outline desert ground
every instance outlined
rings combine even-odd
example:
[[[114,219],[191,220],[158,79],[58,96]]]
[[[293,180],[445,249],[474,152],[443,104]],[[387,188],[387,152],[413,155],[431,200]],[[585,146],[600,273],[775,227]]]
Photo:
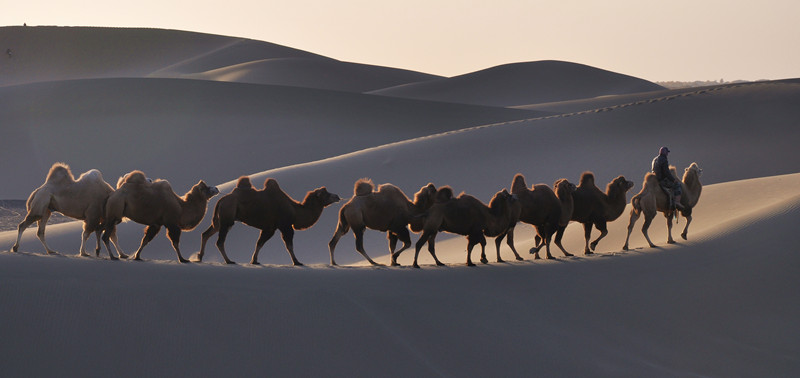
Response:
[[[668,90],[647,80],[573,62],[551,61],[515,62],[450,78],[401,69],[346,62],[264,41],[163,29],[57,27],[0,27],[0,46],[13,52],[0,57],[0,178],[0,372],[8,376],[141,376],[145,375],[258,376],[797,376],[800,372],[800,255],[800,159],[796,159],[800,138],[800,78]],[[353,196],[353,183],[360,178],[397,185],[410,197],[428,182],[470,194],[486,203],[522,172],[530,185],[566,178],[577,184],[583,171],[593,171],[600,189],[620,174],[635,183],[626,201],[641,190],[643,178],[661,145],[670,147],[669,160],[681,174],[694,161],[702,168],[702,190],[686,240],[679,236],[687,221],[679,216],[672,231],[677,243],[668,245],[665,217],[658,213],[649,231],[656,248],[649,248],[641,232],[642,219],[634,226],[628,251],[623,250],[631,205],[610,226],[593,255],[584,255],[584,230],[575,221],[567,227],[563,246],[576,256],[566,257],[554,246],[552,260],[533,260],[534,231],[529,224],[517,223],[514,244],[525,260],[517,261],[503,242],[503,263],[496,263],[493,238],[488,238],[489,263],[466,267],[466,238],[441,232],[436,243],[437,255],[447,266],[436,266],[425,248],[420,254],[421,269],[412,269],[413,247],[399,255],[400,267],[371,266],[356,252],[352,232],[340,240],[332,268],[328,248],[342,205]],[[259,231],[238,222],[227,236],[226,248],[235,265],[225,265],[211,237],[202,263],[180,264],[163,230],[142,252],[143,261],[111,261],[104,249],[94,258],[94,235],[89,240],[92,257],[78,257],[82,223],[61,217],[47,228],[47,243],[60,253],[47,255],[32,226],[23,233],[19,252],[11,252],[28,195],[41,185],[54,162],[68,163],[75,176],[96,168],[111,185],[134,168],[167,181],[180,196],[201,180],[220,189],[199,226],[182,234],[180,245],[185,258],[197,252],[217,200],[231,192],[240,176],[248,176],[258,190],[271,177],[296,201],[321,186],[343,199],[325,208],[314,227],[294,232],[294,251],[304,266],[293,266],[278,233],[265,243],[258,267],[249,264]],[[378,263],[390,263],[385,234],[367,229],[364,248]],[[137,249],[144,226],[128,220],[118,226],[119,241],[126,254]]]

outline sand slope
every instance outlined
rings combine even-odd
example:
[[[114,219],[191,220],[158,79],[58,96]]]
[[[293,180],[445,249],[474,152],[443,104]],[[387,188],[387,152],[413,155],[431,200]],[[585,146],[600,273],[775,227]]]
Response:
[[[538,61],[503,65],[455,77],[405,85],[375,91],[371,93],[382,95],[442,101],[499,106],[514,106],[617,94],[660,90],[665,88],[648,81],[580,64],[558,61]]]
[[[354,92],[364,92],[413,82],[417,82],[441,78],[438,76],[423,74],[418,72],[325,59],[295,58],[275,58],[247,62],[182,77],[208,80],[281,85],[336,90]]]

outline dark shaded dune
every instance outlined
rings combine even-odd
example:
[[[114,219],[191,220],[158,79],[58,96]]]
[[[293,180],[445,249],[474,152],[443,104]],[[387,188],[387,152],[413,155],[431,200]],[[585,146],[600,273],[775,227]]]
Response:
[[[0,79],[0,85],[8,85],[43,81],[103,77],[141,77],[165,67],[231,43],[235,38],[199,33],[171,30],[134,28],[68,27],[43,26],[39,27],[0,27],[0,47],[12,50],[12,57],[3,56]]]
[[[580,64],[557,61],[538,61],[503,65],[455,77],[382,89],[371,92],[373,94],[440,101],[498,106],[515,106],[619,94],[663,90],[663,87],[648,81]]]
[[[23,199],[40,183],[53,161],[67,161],[77,173],[98,167],[110,181],[133,169],[140,169],[152,176],[168,178],[175,187],[189,187],[201,177],[211,183],[225,182],[243,174],[330,157],[374,146],[483,124],[535,117],[548,114],[534,111],[432,102],[303,88],[179,79],[89,79],[0,87],[0,112],[3,116],[3,140],[8,141],[0,153],[0,161],[11,163],[0,165],[0,175],[18,178],[0,185],[0,199]]]
[[[363,92],[408,83],[438,79],[442,77],[407,70],[363,64],[345,62],[329,59],[320,59],[299,57],[277,58],[260,60],[234,65],[187,76],[193,78],[209,80],[281,85],[358,92]]]

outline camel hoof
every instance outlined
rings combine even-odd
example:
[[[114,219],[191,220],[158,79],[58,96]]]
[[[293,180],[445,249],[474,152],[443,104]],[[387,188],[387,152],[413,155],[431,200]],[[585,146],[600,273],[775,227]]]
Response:
[[[574,255],[570,253],[564,252],[565,257],[573,257]]]
[[[305,265],[298,261],[296,261],[292,263],[294,264],[292,265],[297,266],[303,266]]]
[[[376,266],[385,266],[384,264],[378,263],[374,261],[370,261],[371,265]]]
[[[114,261],[119,260],[118,258],[112,255],[111,257],[110,255],[110,260]]]
[[[198,252],[190,257],[190,261],[195,262],[202,262],[203,255],[202,257]]]
[[[488,263],[488,259],[484,258],[481,258],[480,261],[481,263],[486,264]]]
[[[594,252],[586,250],[584,254],[586,255],[590,255],[594,254]]]
[[[81,252],[78,256],[81,257],[92,257],[89,254]]]
[[[687,240],[689,239],[687,239],[687,235],[686,233],[682,233],[681,235],[682,239]]]
[[[628,251],[629,249],[627,243],[626,245],[622,247],[623,252],[624,251]]]
[[[414,268],[420,269],[419,268],[421,267],[416,263],[415,263],[411,266]]]
[[[551,255],[547,255],[546,259],[551,260],[556,259]]]
[[[390,265],[391,266],[400,266],[400,264],[396,262],[393,261]]]
[[[11,252],[17,253],[15,252],[18,252],[19,247],[18,245],[14,245],[13,247],[12,245]]]
[[[56,251],[48,250],[47,253],[49,255],[58,255],[60,254]]]
[[[445,266],[445,264],[438,261],[436,263],[437,266]]]
[[[518,261],[524,261],[524,259],[522,257],[518,256],[514,258]]]
[[[128,259],[129,257],[129,256],[123,253],[119,253],[118,251],[119,257],[119,258],[124,259]]]
[[[234,261],[230,260],[226,260],[225,263],[231,265],[235,265],[236,263]]]
[[[186,259],[180,258],[182,259],[177,260],[181,263],[189,263],[190,261]]]
[[[497,259],[497,263],[505,263],[505,261],[503,259],[499,258]]]
[[[677,243],[673,240],[668,240],[668,244],[674,244]]]
[[[259,265],[261,264],[257,261],[251,260],[249,263],[249,264],[254,265]]]
[[[475,264],[471,262],[467,262],[466,265],[466,266],[470,267],[474,267],[476,266]]]
[[[540,248],[534,247],[529,250],[529,254],[534,254],[538,253]]]

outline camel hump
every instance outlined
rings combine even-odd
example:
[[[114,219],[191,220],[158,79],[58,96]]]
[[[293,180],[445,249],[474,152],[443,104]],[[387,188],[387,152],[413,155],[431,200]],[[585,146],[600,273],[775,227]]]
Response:
[[[523,191],[528,189],[527,186],[525,178],[521,173],[517,173],[514,177],[512,182],[512,186],[511,189],[512,193],[519,193]]]
[[[374,184],[372,180],[368,178],[362,178],[357,180],[354,186],[354,196],[362,196],[367,195],[373,192],[374,188]]]
[[[582,173],[580,180],[579,186],[595,185],[595,178],[593,173],[589,171],[587,171]]]
[[[46,182],[58,182],[66,180],[74,181],[74,177],[69,166],[66,163],[58,162],[52,165],[47,175]]]
[[[277,181],[273,178],[267,178],[264,183],[264,190],[269,191],[281,191],[281,189]]]
[[[671,174],[677,179],[679,178],[676,167],[672,165],[670,165],[669,168]]]
[[[117,185],[117,190],[123,185],[127,183],[136,184],[143,184],[148,182],[146,175],[142,171],[138,170],[134,170],[119,178]]]
[[[236,188],[243,189],[252,188],[252,184],[250,178],[247,176],[242,176],[238,179],[237,183]]]
[[[453,198],[454,197],[452,188],[448,186],[443,186],[438,189],[435,196],[435,202],[445,202]]]

